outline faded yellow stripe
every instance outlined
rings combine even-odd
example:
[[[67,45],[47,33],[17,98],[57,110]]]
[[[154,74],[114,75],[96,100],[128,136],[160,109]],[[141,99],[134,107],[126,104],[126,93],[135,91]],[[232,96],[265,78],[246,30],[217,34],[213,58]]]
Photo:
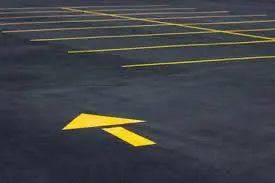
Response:
[[[57,11],[24,11],[20,12],[22,11],[18,12],[0,12],[0,14],[31,14],[36,13],[40,14],[45,13],[69,13],[65,11],[55,10]]]
[[[224,13],[228,13],[228,11],[207,11],[205,12],[153,12],[139,13],[141,12],[137,13],[133,13],[119,14],[116,15],[123,15],[121,16],[128,15],[137,15],[135,16],[144,15],[156,15],[171,14],[211,14]]]
[[[41,24],[53,24],[66,23],[70,23],[93,22],[104,22],[121,21],[126,21],[125,19],[121,19],[121,18],[116,19],[112,18],[113,19],[102,19],[84,20],[73,20],[55,21],[35,21],[37,22],[32,21],[26,22],[12,22],[0,23],[0,26],[11,25],[24,25]],[[152,14],[192,14],[207,13],[205,12],[167,12],[163,13],[161,12],[157,12]],[[138,15],[144,15],[147,13],[138,13]],[[120,14],[123,15],[135,15],[133,14]],[[89,15],[92,16],[101,16],[99,15]],[[74,17],[80,16],[84,16],[82,15],[77,15]],[[218,12],[214,12],[212,13],[216,13]],[[162,18],[157,18],[160,19]],[[50,17],[49,15],[48,17]],[[33,18],[35,18],[34,16]]]
[[[22,25],[41,24],[55,24],[66,23],[70,23],[95,22],[103,22],[122,21],[129,21],[126,19],[117,18],[113,18],[111,19],[102,19],[84,20],[74,20],[56,21],[49,21],[27,22],[18,22],[4,23],[0,23],[0,26],[13,25]],[[275,22],[275,20],[259,20],[255,21],[243,21],[225,22],[218,22],[202,23],[204,22],[191,23],[181,24],[185,26],[200,25],[216,25],[235,24],[240,24],[259,23],[270,23]],[[152,18],[152,20],[160,20],[163,18]],[[261,36],[257,36],[253,35],[253,37],[259,37]],[[217,32],[222,32],[220,31],[214,31]],[[207,28],[202,28],[205,29],[209,29]],[[167,19],[166,17],[165,19]]]
[[[93,6],[74,6],[70,8],[85,8],[83,9],[88,8],[113,8],[130,7],[166,7],[170,5],[159,4],[161,5],[152,5],[148,4],[150,5],[111,5],[107,6],[109,5],[103,6],[105,5]],[[30,9],[29,10],[33,9],[37,10],[35,9],[58,9],[61,7],[23,7],[21,8],[0,8],[0,10],[26,10]]]
[[[122,127],[113,127],[111,128],[103,128],[103,130],[107,132],[132,145],[135,147],[145,146],[152,145],[156,144],[156,143],[135,133],[132,132]]]
[[[147,34],[139,34],[121,35],[103,36],[96,36],[78,37],[69,37],[53,38],[49,38],[33,39],[30,41],[60,41],[75,40],[92,39],[100,39],[117,38],[124,38],[141,37],[146,37],[163,36],[181,35],[199,34],[201,34],[205,33],[205,34],[209,33],[213,33],[214,32],[204,31],[200,31],[196,32],[194,31],[192,32],[181,32],[169,33],[165,33]]]
[[[230,58],[221,58],[215,59],[197,60],[183,61],[165,62],[153,63],[135,64],[123,65],[122,67],[126,68],[143,67],[161,66],[171,65],[188,64],[203,63],[214,62],[218,62],[235,61],[247,60],[264,59],[275,59],[275,55],[273,56],[262,56],[248,57]]]
[[[137,9],[133,8],[121,9],[116,9],[100,10],[95,10],[97,11],[104,12],[119,11],[152,11],[167,10],[194,10],[197,8],[191,8],[182,7],[178,8],[147,8]]]
[[[235,32],[257,32],[264,31],[262,32],[267,31],[274,31],[275,29],[275,28],[260,28],[256,29],[246,29],[234,30],[231,31]]]
[[[17,33],[32,32],[36,32],[53,31],[63,31],[80,30],[85,30],[102,29],[109,29],[126,28],[130,28],[147,27],[157,27],[166,26],[168,25],[160,24],[151,24],[147,25],[141,24],[139,25],[135,25],[117,26],[108,26],[90,27],[84,27],[66,28],[54,28],[36,29],[31,29],[15,30],[1,31],[4,33]]]
[[[76,15],[49,15],[33,16],[15,16],[9,17],[11,16],[7,17],[0,17],[0,19],[20,19],[35,18],[53,18],[68,17],[83,17],[92,16],[96,16],[98,15],[82,14],[78,15],[74,14]]]
[[[207,23],[201,22],[188,24],[191,25],[218,25],[233,24],[243,24],[258,23],[271,23],[275,22],[275,20],[255,20],[251,21],[239,21],[223,22],[211,22]]]
[[[129,8],[134,7],[167,7],[170,5],[164,4],[147,4],[149,5],[143,4],[135,4],[137,5],[131,4],[133,5],[106,5],[90,6],[76,6],[73,8],[85,8],[83,9],[88,8],[110,8],[110,7],[114,8],[129,7]]]
[[[165,36],[169,36],[182,35],[186,35],[205,34],[214,34],[214,32],[206,31],[193,31],[189,32],[172,32],[164,33],[146,34],[138,34],[120,35],[101,36],[93,36],[75,37],[69,37],[51,38],[47,38],[33,39],[30,41],[59,41],[76,40],[95,39],[104,39],[121,38],[125,38],[142,37],[146,37]],[[235,30],[229,30],[232,32],[248,32],[267,31],[274,31],[275,29],[275,28],[270,28],[266,29],[253,29]]]
[[[161,45],[153,46],[135,47],[119,48],[107,49],[103,49],[85,50],[75,50],[69,51],[67,52],[71,54],[88,53],[107,52],[124,51],[132,51],[141,50],[154,49],[173,48],[193,47],[215,46],[234,45],[255,44],[264,43],[268,43],[275,42],[275,40],[265,40],[261,41],[254,41],[236,42],[226,42],[208,43],[191,44],[187,44],[169,45]]]
[[[250,15],[217,15],[211,16],[189,16],[173,17],[169,17],[159,18],[161,17],[151,18],[152,19],[160,20],[173,19],[196,19],[213,18],[234,18],[251,17],[259,17],[268,16],[265,14],[252,14]],[[84,14],[80,14],[78,15],[51,15],[33,16],[22,16],[4,17],[0,17],[0,19],[18,19],[35,18],[49,18],[72,17],[78,17],[97,16],[99,15]]]
[[[253,14],[251,15],[217,15],[211,16],[213,15],[207,16],[187,16],[175,17],[171,17],[155,18],[151,18],[149,19],[158,20],[167,20],[172,19],[170,20],[179,19],[196,19],[213,18],[236,18],[253,17],[259,17],[268,16],[265,14]]]
[[[7,23],[0,23],[0,26],[15,25],[25,25],[42,24],[53,24],[70,23],[78,23],[95,22],[104,22],[121,21],[128,21],[124,19],[99,19],[97,20],[74,20],[58,21],[46,21],[30,22],[32,21],[28,22],[23,22]]]
[[[140,24],[141,25],[123,26],[109,26],[91,27],[81,27],[63,28],[54,28],[36,29],[31,29],[13,30],[1,31],[4,33],[16,33],[33,32],[37,32],[56,31],[71,31],[95,29],[107,29],[126,28],[134,28],[151,27],[155,27],[166,26],[168,25],[160,24],[150,24],[146,25]],[[275,28],[260,28],[256,29],[241,29],[237,30],[231,29],[227,31],[236,32],[251,32],[270,31],[274,31],[275,29]],[[193,33],[197,34],[198,32],[203,33],[203,34],[207,32],[210,33],[215,33],[217,32],[203,31],[194,31]],[[226,31],[228,30],[223,30]],[[192,33],[191,31],[190,34]]]

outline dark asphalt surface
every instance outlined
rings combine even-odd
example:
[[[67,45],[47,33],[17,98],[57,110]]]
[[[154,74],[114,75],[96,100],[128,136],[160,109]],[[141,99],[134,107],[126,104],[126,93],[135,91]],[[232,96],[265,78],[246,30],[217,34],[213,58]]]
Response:
[[[137,34],[187,31],[191,29],[168,27],[148,27],[140,28],[109,30],[93,30],[27,33],[0,33],[0,142],[1,146],[0,157],[0,183],[168,183],[275,183],[275,59],[151,67],[145,68],[120,68],[125,64],[145,63],[248,56],[275,55],[274,43],[242,45],[177,48],[120,52],[95,53],[76,55],[67,54],[67,50],[112,48],[150,45],[240,41],[250,41],[255,39],[232,35],[220,34],[206,34],[163,37],[134,38],[99,40],[90,40],[43,42],[30,42],[30,39],[41,38],[125,34]],[[275,19],[275,1],[244,1],[200,0],[187,2],[177,1],[136,1],[102,2],[96,3],[82,0],[58,1],[54,0],[36,1],[9,0],[0,3],[0,8],[40,6],[122,5],[145,4],[168,4],[174,7],[183,6],[197,8],[201,11],[230,11],[230,14],[267,14],[268,17],[217,19],[172,20],[171,22],[203,22]],[[81,113],[87,113],[147,120],[142,124],[123,125],[129,129],[158,143],[153,146],[135,148],[96,128],[91,128],[62,132],[62,128]],[[53,27],[74,27],[137,24],[129,21],[123,22],[89,23],[46,25],[32,25],[0,26],[0,30]],[[256,24],[222,25],[203,26],[217,29],[236,29],[275,28],[275,23],[260,23]],[[249,34],[267,36],[275,38],[275,31],[267,32],[249,32]]]

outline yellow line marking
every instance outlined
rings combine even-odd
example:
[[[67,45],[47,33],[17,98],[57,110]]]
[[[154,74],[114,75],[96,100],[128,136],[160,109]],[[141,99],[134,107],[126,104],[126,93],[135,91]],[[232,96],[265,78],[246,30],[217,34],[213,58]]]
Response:
[[[28,14],[37,13],[41,14],[46,13],[66,13],[66,11],[62,11],[59,10],[55,11],[30,11],[16,12],[0,12],[0,14]]]
[[[95,115],[91,114],[86,114],[82,113],[62,129],[65,130],[69,130],[85,128],[91,128],[98,127],[109,126],[125,124],[129,124],[145,122],[146,121],[140,120],[130,119],[114,117],[104,116]]]
[[[228,13],[228,11],[207,11],[205,12],[157,12],[141,13],[132,13],[120,14],[116,14],[119,15],[123,15],[121,16],[128,15],[138,15],[136,16],[143,15],[156,15],[160,14],[158,15],[165,14],[211,14],[224,13]]]
[[[186,35],[205,34],[214,34],[214,32],[206,31],[193,31],[189,32],[173,32],[163,33],[145,34],[138,34],[120,35],[102,36],[95,36],[77,37],[67,37],[53,38],[49,38],[33,39],[30,41],[59,41],[74,40],[93,39],[99,39],[118,38],[124,38],[141,37],[145,37],[164,36],[169,36],[182,35]],[[231,32],[248,32],[267,31],[271,31],[275,30],[275,28],[272,28],[268,29],[254,29],[235,30],[231,30]]]
[[[179,8],[151,8],[135,9],[131,8],[125,9],[116,9],[100,10],[95,10],[98,11],[103,12],[118,11],[151,11],[166,10],[194,10],[198,8],[185,8],[181,7]]]
[[[164,14],[209,14],[224,13],[228,13],[228,11],[208,11],[204,12],[152,12],[146,13],[148,12],[144,13],[131,13],[117,14],[120,15],[147,15]],[[33,14],[38,13],[36,14],[51,13],[65,13],[68,11],[24,11],[22,12],[0,12],[0,14]],[[102,10],[100,11],[100,10],[98,11],[103,12]],[[59,16],[57,15],[56,15],[57,17]]]
[[[188,16],[172,17],[156,18],[149,18],[151,19],[162,20],[177,19],[197,19],[212,18],[235,18],[250,17],[263,17],[268,15],[264,14],[256,14],[254,15],[226,15],[210,16],[212,15],[208,16]]]
[[[165,33],[147,34],[139,34],[121,35],[103,36],[96,36],[78,37],[69,37],[53,38],[49,38],[33,39],[30,41],[58,41],[75,40],[92,39],[99,39],[116,38],[123,38],[140,37],[146,37],[161,36],[178,35],[184,35],[197,34],[201,34],[205,33],[205,34],[209,33],[213,33],[214,32],[204,31],[193,32],[195,31],[191,32],[185,32]]]
[[[37,16],[21,16],[5,17],[0,17],[0,19],[18,19],[33,18],[52,18],[67,17],[81,17],[85,16],[83,17],[91,16],[95,16],[93,15],[85,14],[82,14],[78,15],[47,15],[43,16],[45,15]]]
[[[254,14],[250,15],[227,15],[209,16],[189,16],[173,17],[169,17],[159,18],[161,17],[151,18],[152,19],[157,19],[161,20],[170,19],[195,19],[212,18],[233,18],[250,17],[261,17],[268,16],[265,14]],[[85,14],[82,14],[78,15],[49,15],[43,16],[45,15],[39,16],[23,16],[5,17],[0,17],[0,19],[17,19],[34,18],[49,18],[72,17],[80,17],[95,16],[99,16],[97,15]]]
[[[83,14],[76,15],[78,14],[72,15],[60,15],[56,14],[58,15],[47,15],[31,16],[17,16],[9,17],[11,16],[7,17],[0,17],[0,19],[17,19],[32,18],[54,18],[58,17],[56,18],[63,17],[81,17],[94,16],[98,16],[99,15]],[[66,11],[57,11],[60,12],[68,12]],[[179,14],[185,13],[183,12],[179,12]],[[170,12],[173,14],[176,12]],[[121,14],[124,15],[128,15],[126,14]],[[142,9],[140,10],[144,10],[146,9]],[[168,12],[167,12],[168,14],[170,13]],[[132,9],[135,10],[137,9]],[[56,12],[55,10],[54,12]]]
[[[108,8],[112,7],[116,8],[125,7],[161,7],[170,6],[168,5],[119,5],[111,6],[113,5],[107,6],[109,5],[105,6],[104,5],[100,6],[74,6],[71,8]],[[59,9],[59,7],[24,7],[22,8],[0,8],[0,10],[25,10],[30,9],[28,10],[35,9]]]
[[[259,28],[257,29],[248,29],[234,30],[232,31],[241,32],[253,32],[268,31],[275,31],[275,28]]]
[[[111,134],[128,143],[134,146],[135,147],[145,146],[152,145],[156,144],[156,143],[135,133],[132,132],[122,127],[114,127],[110,128],[103,128],[103,130]]]
[[[11,25],[22,25],[41,24],[51,24],[68,23],[72,23],[91,22],[103,22],[122,21],[130,21],[126,19],[117,18],[113,18],[111,19],[101,19],[83,20],[73,20],[55,21],[49,21],[25,22],[16,22],[4,23],[0,23],[0,26]],[[181,24],[185,26],[200,25],[217,25],[236,24],[240,24],[259,23],[270,23],[275,22],[275,20],[259,20],[255,21],[243,21],[225,22],[213,22],[207,23],[201,22],[191,23]],[[151,20],[157,20],[166,19],[168,18],[151,18]],[[186,16],[185,19],[188,19]],[[252,36],[255,38],[255,35]],[[202,29],[206,29],[208,28],[204,28]],[[220,32],[219,30],[218,32]]]
[[[114,8],[129,7],[129,8],[134,7],[167,7],[170,5],[164,4],[151,4],[145,5],[147,4],[142,4],[140,5],[111,5],[107,6],[109,5],[103,6],[83,6],[80,8],[96,8],[100,7],[101,8],[103,7],[108,8],[112,7]]]
[[[123,26],[109,26],[91,27],[83,27],[65,28],[58,28],[32,29],[14,30],[1,31],[4,33],[15,33],[34,32],[38,32],[55,31],[71,31],[84,30],[103,29],[108,29],[127,28],[133,28],[152,27],[157,27],[166,26],[168,25],[160,24],[150,24],[146,25],[141,24],[141,25]],[[251,32],[270,31],[275,31],[275,28],[261,28],[257,29],[249,29],[231,30],[231,29],[228,31],[235,32]],[[214,33],[216,32],[204,31],[197,31],[199,32],[193,31],[195,32],[183,32],[183,34],[197,34],[202,33],[200,34],[210,33]],[[162,33],[165,34],[167,33]]]
[[[73,17],[98,16],[98,15],[83,14],[77,15],[60,15],[56,14],[58,15],[52,15],[44,16],[46,15],[36,16],[25,16],[7,17],[0,17],[0,19],[16,19],[33,18],[43,18],[68,17]],[[141,11],[150,10],[174,10],[172,9],[178,10],[182,9],[183,10],[193,10],[197,8],[161,8],[159,9],[120,9],[102,10],[96,10],[101,12],[114,11],[133,11],[137,10]],[[153,13],[156,14],[196,14],[196,12],[164,12],[166,13],[158,12]],[[5,12],[0,12],[0,14],[17,14],[22,12]],[[42,11],[43,12],[41,13],[63,12],[68,12],[66,11]],[[40,13],[41,11],[36,11],[34,12],[27,12],[27,13]],[[214,12],[209,12],[210,13],[214,13],[225,12],[223,11],[218,11]],[[123,15],[130,15],[133,13],[127,13],[125,14],[120,14]],[[203,14],[208,12],[198,12],[197,12],[198,14],[202,13]],[[137,13],[135,13],[132,15],[136,14],[140,15]],[[25,11],[23,14],[26,13]]]
[[[218,25],[233,24],[243,24],[258,23],[270,23],[275,22],[275,20],[254,20],[256,21],[252,20],[254,21],[241,21],[225,22],[214,22],[206,23],[202,22],[196,23],[192,23],[189,25]]]
[[[29,10],[36,9],[34,10],[41,9],[59,9],[59,7],[25,7],[21,8],[0,8],[1,12],[3,10]]]
[[[258,36],[249,34],[240,33],[236,33],[228,31],[216,30],[217,29],[204,28],[196,26],[191,26],[193,25],[175,23],[159,21],[150,19],[143,18],[139,18],[124,16],[114,14],[110,14],[98,12],[92,11],[81,10],[70,8],[61,8],[61,9],[70,11],[75,12],[79,12],[91,14],[107,16],[118,18],[120,18],[130,20],[148,22],[153,23],[164,24],[170,26],[176,26],[180,27],[196,29],[200,30],[216,32],[233,35],[236,35],[246,37],[262,39],[269,40],[273,40],[273,38],[266,37],[262,36]]]
[[[29,29],[17,30],[13,30],[1,31],[4,33],[16,33],[33,32],[37,32],[54,31],[63,31],[80,30],[85,30],[102,29],[109,29],[126,28],[131,28],[148,27],[157,27],[166,26],[168,25],[160,24],[153,24],[145,25],[141,24],[139,25],[135,25],[117,26],[108,26],[90,27],[84,27],[66,28],[54,28],[36,29]]]
[[[184,61],[166,62],[152,63],[142,64],[138,64],[124,65],[121,67],[125,68],[142,67],[162,66],[169,65],[187,64],[203,63],[214,62],[218,62],[235,61],[247,60],[264,59],[275,59],[275,55],[273,56],[261,56],[249,57],[231,58],[221,58],[215,59],[197,60]]]
[[[254,41],[236,42],[225,42],[207,43],[189,44],[168,45],[147,46],[141,47],[132,47],[122,48],[104,49],[85,50],[75,50],[69,51],[67,52],[71,54],[84,53],[89,53],[106,52],[125,51],[144,50],[149,49],[153,49],[172,48],[176,48],[191,47],[195,47],[210,46],[214,46],[233,45],[238,45],[251,44],[266,43],[270,43],[275,42],[275,38],[274,40],[268,40]]]
[[[32,21],[28,22],[23,22],[7,23],[0,23],[0,26],[13,25],[24,25],[41,24],[53,24],[70,23],[81,23],[85,22],[83,23],[90,22],[104,22],[121,21],[127,21],[129,20],[121,19],[94,19],[92,20],[73,20],[57,21],[44,21],[30,22]]]
[[[12,22],[0,23],[0,26],[11,25],[23,25],[40,24],[51,24],[68,23],[72,23],[89,22],[104,22],[121,21],[127,21],[127,20],[119,18],[117,19],[111,18],[113,19],[102,19],[84,20],[73,20],[55,21],[39,21],[33,22],[35,21],[25,22]],[[203,13],[207,13],[205,12],[166,12],[164,13],[158,12],[153,14],[188,14]],[[74,17],[80,16],[84,16],[82,15],[77,15]],[[92,16],[99,16],[97,15],[89,15]],[[129,15],[127,14],[120,14],[123,15]],[[141,12],[139,15],[143,15]],[[162,19],[160,18],[155,18],[158,19]],[[215,13],[217,13],[216,11]]]

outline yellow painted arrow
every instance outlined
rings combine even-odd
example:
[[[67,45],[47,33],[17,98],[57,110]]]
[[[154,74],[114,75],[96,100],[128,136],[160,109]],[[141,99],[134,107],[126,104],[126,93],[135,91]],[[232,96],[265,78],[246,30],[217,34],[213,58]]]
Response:
[[[114,117],[96,115],[90,114],[86,114],[82,113],[62,129],[65,130],[69,130],[85,128],[101,127],[117,125],[128,124],[145,122],[146,121],[140,120],[131,119]]]
[[[113,117],[107,116],[103,116],[90,114],[86,114],[82,113],[62,129],[65,130],[69,130],[85,128],[103,127],[110,126],[118,125],[131,124],[144,122],[146,121],[132,119]],[[135,147],[145,146],[152,145],[156,144],[156,143],[152,141],[126,129],[122,127],[113,127],[109,128],[103,128],[104,131],[130,144]]]

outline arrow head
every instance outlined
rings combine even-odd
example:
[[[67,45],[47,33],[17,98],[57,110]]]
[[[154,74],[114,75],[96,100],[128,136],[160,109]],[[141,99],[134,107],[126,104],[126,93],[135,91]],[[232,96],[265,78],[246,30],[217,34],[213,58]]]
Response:
[[[89,114],[82,113],[74,119],[67,125],[62,129],[65,130],[69,130],[86,128],[103,127],[117,125],[125,124],[129,124],[145,122],[146,121],[140,120],[130,119],[124,118],[112,117],[108,116],[104,116]]]

